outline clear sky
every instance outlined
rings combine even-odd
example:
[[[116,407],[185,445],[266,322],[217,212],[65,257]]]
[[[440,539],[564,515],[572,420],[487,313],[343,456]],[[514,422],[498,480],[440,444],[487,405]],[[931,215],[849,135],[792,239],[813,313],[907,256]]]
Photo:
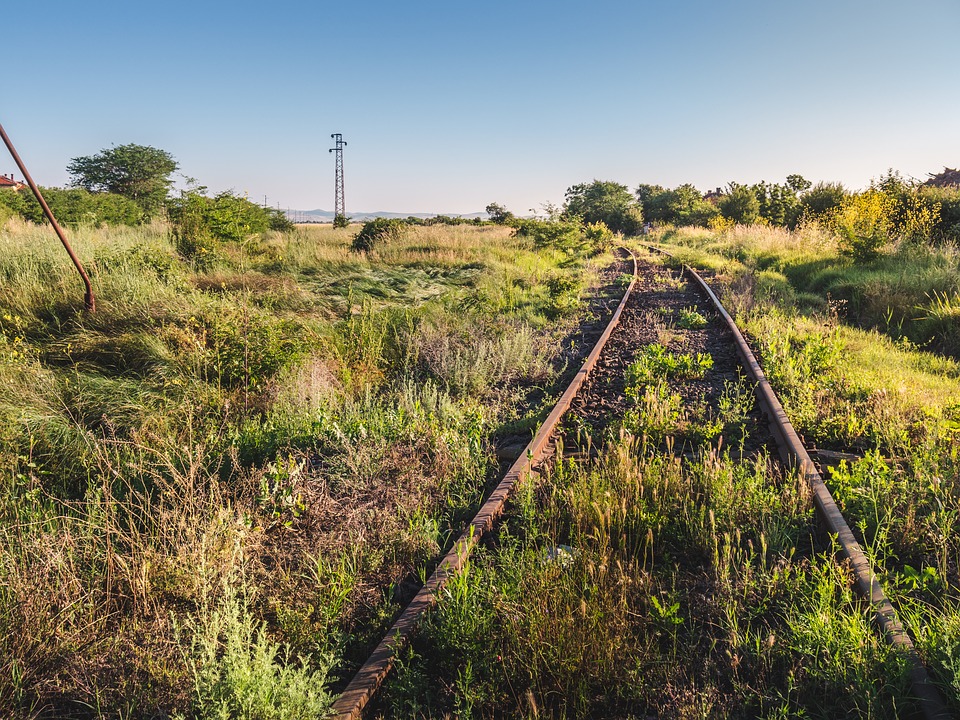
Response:
[[[561,203],[567,186],[594,179],[673,186],[689,181],[704,190],[734,181],[781,181],[791,173],[863,187],[891,167],[918,178],[960,163],[960,2],[953,0],[666,1],[379,1],[167,2],[29,0],[5,3],[0,18],[0,119],[39,184],[66,185],[69,159],[128,142],[156,146],[174,154],[183,172],[215,191],[231,188],[282,209],[333,209],[332,132],[344,134],[347,211],[470,213],[497,201],[522,215],[546,202]],[[15,171],[12,161],[1,152],[0,173]]]

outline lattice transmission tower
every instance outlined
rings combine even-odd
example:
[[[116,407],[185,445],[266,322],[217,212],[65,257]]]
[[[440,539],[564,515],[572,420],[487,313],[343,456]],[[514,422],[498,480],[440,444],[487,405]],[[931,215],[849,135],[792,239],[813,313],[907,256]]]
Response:
[[[334,210],[335,214],[334,223],[334,227],[346,227],[347,221],[345,206],[344,180],[343,159],[343,147],[348,144],[342,140],[342,133],[331,134],[331,138],[335,139],[335,147],[330,149],[329,152],[335,152],[335,202]]]

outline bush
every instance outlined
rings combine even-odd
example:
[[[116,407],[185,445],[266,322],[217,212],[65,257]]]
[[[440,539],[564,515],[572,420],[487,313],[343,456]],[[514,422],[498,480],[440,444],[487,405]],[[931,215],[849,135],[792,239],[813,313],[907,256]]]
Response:
[[[918,194],[921,200],[928,205],[937,205],[940,209],[939,218],[933,231],[934,238],[960,241],[960,187],[936,187],[928,186],[919,188]]]
[[[519,220],[513,235],[519,237],[528,237],[532,239],[536,247],[552,247],[572,251],[578,250],[583,243],[583,224],[578,220]]]
[[[377,218],[365,223],[354,238],[351,247],[354,252],[368,252],[374,249],[379,245],[400,240],[406,232],[407,228],[404,222],[400,220],[383,218]]]
[[[585,226],[583,230],[584,239],[589,247],[591,254],[598,254],[609,249],[614,239],[614,233],[601,221],[594,223],[590,223]]]
[[[326,689],[327,674],[333,658],[325,656],[311,664],[306,658],[292,658],[289,647],[274,642],[268,637],[265,625],[255,619],[245,600],[231,591],[227,593],[221,605],[208,610],[205,617],[195,624],[190,659],[193,673],[195,717],[212,720],[229,717],[247,720],[294,720],[327,716],[332,699]]]
[[[173,227],[173,239],[178,252],[202,268],[208,267],[216,255],[219,242],[240,242],[253,235],[262,233],[269,229],[285,229],[293,224],[278,211],[268,210],[228,190],[213,197],[204,196],[205,188],[194,190],[183,192],[179,198],[169,203],[168,210]]]
[[[876,258],[890,239],[891,215],[894,205],[890,197],[881,191],[872,189],[849,197],[832,214],[832,225],[840,237],[840,245],[841,251],[859,261],[866,261]]]
[[[137,225],[145,219],[145,213],[136,202],[115,193],[95,193],[79,188],[64,189],[56,188],[40,188],[43,196],[57,220],[59,224],[68,226],[87,225],[98,227],[105,225]],[[28,221],[44,225],[47,221],[40,205],[30,191],[12,192],[0,192],[0,206],[4,207],[6,211],[0,211],[0,217],[7,218],[15,214]]]
[[[294,224],[284,212],[277,209],[269,210],[268,225],[269,229],[279,232],[288,232],[294,230]]]
[[[15,213],[14,210],[3,203],[3,195],[13,193],[4,193],[0,192],[0,228],[2,228],[10,218],[14,217]]]

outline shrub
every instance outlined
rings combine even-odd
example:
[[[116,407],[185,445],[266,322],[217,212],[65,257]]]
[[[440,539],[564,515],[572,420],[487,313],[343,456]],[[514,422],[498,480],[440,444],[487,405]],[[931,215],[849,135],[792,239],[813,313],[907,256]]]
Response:
[[[312,667],[306,659],[293,660],[289,648],[269,640],[264,624],[257,622],[243,599],[229,590],[221,606],[207,611],[207,615],[195,626],[191,662],[194,678],[194,700],[196,716],[204,720],[231,717],[246,720],[293,720],[326,716],[332,701],[324,686],[332,658],[325,657],[318,667]]]
[[[517,237],[530,237],[536,247],[551,247],[566,248],[579,245],[582,225],[579,221],[569,220],[551,220],[520,220],[513,234]]]
[[[90,225],[97,227],[104,225],[137,225],[145,219],[145,213],[135,201],[113,193],[95,193],[79,188],[64,189],[56,188],[40,188],[43,196],[60,225]],[[0,204],[6,211],[0,210],[0,218],[8,218],[15,213],[25,220],[38,224],[43,224],[47,222],[40,205],[29,191],[15,192],[0,192]]]
[[[184,192],[168,206],[169,217],[173,225],[173,239],[178,252],[201,268],[207,268],[216,256],[218,242],[240,242],[253,235],[265,232],[268,228],[281,229],[284,224],[292,226],[279,211],[271,211],[229,191],[222,192],[211,198],[204,194],[206,188],[201,188]]]
[[[384,244],[401,239],[407,230],[405,223],[401,220],[382,218],[377,218],[365,223],[354,238],[351,247],[355,252],[368,252],[374,249],[379,245]]]
[[[849,197],[834,212],[831,219],[834,228],[840,237],[840,245],[841,251],[859,261],[866,261],[876,258],[890,239],[891,219],[893,208],[893,202],[889,196],[880,191],[872,189]]]
[[[605,251],[610,248],[614,238],[614,234],[604,222],[599,221],[595,223],[590,223],[586,225],[583,231],[584,239],[589,247],[591,254],[598,254]]]
[[[288,232],[294,229],[294,224],[285,213],[277,209],[268,210],[269,214],[268,223],[269,229],[280,232]]]
[[[896,227],[896,233],[901,240],[914,243],[921,243],[930,239],[940,222],[941,207],[940,203],[921,196],[916,192],[910,192],[899,199]]]
[[[960,187],[955,186],[949,187],[938,187],[926,186],[919,189],[918,194],[922,201],[929,205],[938,205],[940,209],[939,218],[933,231],[935,239],[947,239],[956,241],[960,240]]]
[[[4,195],[11,195],[14,193],[0,193],[0,229],[11,218],[16,214],[13,209],[2,202]]]
[[[187,260],[191,260],[200,269],[208,268],[216,256],[217,244],[205,216],[209,199],[198,192],[183,192],[180,198],[170,203],[168,210],[172,226],[172,233],[174,244],[178,253]]]
[[[270,212],[258,205],[229,191],[225,191],[215,196],[206,206],[204,218],[213,235],[221,240],[238,242],[254,234],[266,231],[270,224]]]

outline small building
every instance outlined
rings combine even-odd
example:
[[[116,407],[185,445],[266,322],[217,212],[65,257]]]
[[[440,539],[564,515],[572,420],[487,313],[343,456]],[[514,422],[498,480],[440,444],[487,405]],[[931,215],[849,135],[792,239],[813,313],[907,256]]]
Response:
[[[26,187],[24,183],[15,180],[13,174],[8,175],[0,175],[0,189],[11,189],[16,192]]]

